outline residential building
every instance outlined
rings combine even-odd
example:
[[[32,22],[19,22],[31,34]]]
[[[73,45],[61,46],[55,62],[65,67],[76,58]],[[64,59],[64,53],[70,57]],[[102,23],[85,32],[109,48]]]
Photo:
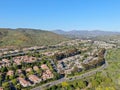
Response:
[[[27,87],[31,85],[31,83],[23,78],[19,77],[18,80],[20,84],[24,87]]]
[[[30,81],[34,82],[32,83],[37,83],[41,82],[41,79],[35,75],[29,75],[29,77],[28,77]]]

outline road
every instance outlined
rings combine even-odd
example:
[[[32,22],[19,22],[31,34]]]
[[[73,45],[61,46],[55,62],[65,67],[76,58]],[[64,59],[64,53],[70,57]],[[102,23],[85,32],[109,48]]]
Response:
[[[48,47],[44,49],[32,50],[34,51],[28,50],[27,50],[28,52],[25,52],[24,51],[13,53],[1,56],[0,58],[1,58],[14,57],[15,56],[29,54],[27,53],[29,52],[34,53],[37,52],[41,52],[51,47]],[[51,49],[54,49],[52,46]],[[56,47],[55,46],[55,48],[56,48]]]
[[[86,77],[90,76],[98,72],[103,70],[104,69],[108,66],[108,63],[106,61],[105,64],[104,63],[101,67],[97,68],[96,69],[85,73],[78,76],[76,76],[68,78],[64,78],[54,81],[47,83],[32,89],[33,90],[43,90],[45,86],[46,87],[51,87],[51,86],[59,84],[65,81],[69,81],[67,82],[72,81],[73,81],[77,79],[82,79]]]

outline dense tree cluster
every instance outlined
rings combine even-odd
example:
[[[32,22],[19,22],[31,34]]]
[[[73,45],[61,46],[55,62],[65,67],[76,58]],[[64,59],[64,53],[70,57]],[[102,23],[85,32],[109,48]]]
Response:
[[[78,49],[74,48],[71,48],[67,50],[62,52],[56,53],[55,52],[54,58],[58,60],[60,60],[64,58],[65,58],[76,55],[81,53]]]
[[[105,62],[104,55],[106,50],[103,48],[104,49],[100,49],[98,53],[98,59],[94,60],[91,60],[90,62],[86,64],[87,63],[82,63],[83,67],[87,70],[93,68],[103,65]]]
[[[82,81],[79,80],[77,81],[73,81],[72,83],[68,82],[63,82],[60,84],[59,85],[55,85],[47,89],[48,90],[72,90],[81,89],[85,88],[88,84],[88,83],[89,82],[85,81],[80,80]]]
[[[104,53],[105,55],[106,50],[107,49],[103,48],[101,49],[100,49],[98,53],[98,57],[104,58]]]

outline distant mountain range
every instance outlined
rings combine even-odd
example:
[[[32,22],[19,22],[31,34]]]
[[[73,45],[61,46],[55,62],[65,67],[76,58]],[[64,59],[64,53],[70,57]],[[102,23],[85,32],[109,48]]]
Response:
[[[68,37],[75,38],[91,38],[99,36],[103,36],[112,35],[120,35],[120,32],[115,32],[105,31],[95,30],[91,31],[85,30],[75,30],[69,31],[57,30],[52,31],[57,34],[64,35]]]
[[[68,40],[68,38],[65,38],[65,37],[49,31],[40,30],[32,29],[20,28],[16,29],[4,28],[0,28],[0,47],[12,46],[19,47],[29,46],[33,46],[40,45],[38,46],[43,45],[50,45],[58,43],[62,42],[60,41]]]
[[[0,47],[5,47],[9,46],[18,47],[35,46],[46,45],[51,45],[59,43],[63,41],[68,40],[71,38],[90,38],[94,39],[92,38],[100,39],[104,40],[106,37],[106,40],[113,38],[116,39],[120,39],[120,32],[112,32],[96,30],[92,31],[82,30],[83,31],[75,30],[70,31],[56,30],[52,31],[52,32],[50,31],[35,29],[20,28],[16,29],[4,28],[0,28]],[[108,36],[112,36],[110,37],[108,39]]]

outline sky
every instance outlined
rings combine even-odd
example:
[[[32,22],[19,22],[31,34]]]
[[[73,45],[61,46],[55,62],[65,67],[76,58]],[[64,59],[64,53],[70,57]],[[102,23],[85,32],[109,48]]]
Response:
[[[47,30],[53,30],[60,29],[68,31],[69,30],[96,30],[115,31],[120,31],[120,0],[0,0],[0,28],[31,28]]]

